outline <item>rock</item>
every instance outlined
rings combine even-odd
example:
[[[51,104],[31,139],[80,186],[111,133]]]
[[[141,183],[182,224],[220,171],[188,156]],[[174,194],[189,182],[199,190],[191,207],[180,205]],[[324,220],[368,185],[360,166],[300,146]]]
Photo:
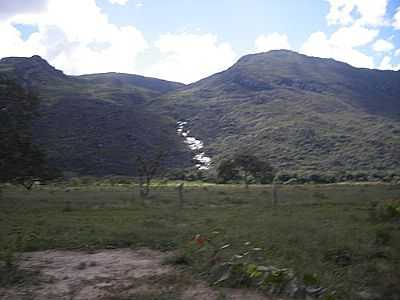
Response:
[[[326,291],[327,290],[321,287],[314,288],[312,287],[307,287],[306,290],[307,294],[317,297],[319,297],[325,293]]]
[[[92,261],[89,263],[89,267],[93,267],[97,266],[97,262],[96,261]]]
[[[294,280],[289,281],[287,285],[286,285],[283,293],[288,296],[292,298],[304,299],[306,294],[303,286],[300,286],[296,279],[292,279]]]
[[[86,262],[80,262],[75,268],[79,270],[83,270],[87,268],[87,266]]]
[[[285,185],[297,184],[298,182],[296,178],[292,178],[288,180],[283,183]]]
[[[346,266],[348,266],[352,264],[352,258],[350,254],[344,253],[339,255],[338,254],[335,258],[335,261],[337,265],[345,267]]]
[[[267,266],[257,266],[257,271],[264,272],[268,272],[275,271],[278,269],[276,268],[271,266],[265,267]]]
[[[112,283],[108,283],[104,282],[105,283],[100,283],[96,284],[96,287],[100,288],[104,288],[111,287],[114,285]]]
[[[357,294],[358,298],[356,299],[363,300],[377,300],[382,299],[382,296],[376,293],[369,291],[362,291],[358,293]]]

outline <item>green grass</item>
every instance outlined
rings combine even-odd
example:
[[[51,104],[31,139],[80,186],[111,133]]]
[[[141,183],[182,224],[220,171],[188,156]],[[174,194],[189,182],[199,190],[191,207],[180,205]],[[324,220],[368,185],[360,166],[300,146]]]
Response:
[[[280,206],[276,208],[271,207],[270,186],[251,186],[248,191],[237,185],[209,185],[193,184],[186,186],[184,209],[178,209],[178,196],[174,184],[164,186],[158,185],[153,188],[152,195],[145,203],[138,197],[137,187],[126,185],[55,186],[39,187],[29,193],[14,187],[5,187],[0,205],[0,249],[4,252],[14,247],[17,251],[30,251],[57,248],[67,248],[140,247],[144,246],[163,250],[184,249],[196,233],[211,236],[213,231],[219,231],[218,244],[229,243],[233,245],[221,254],[227,258],[244,250],[244,242],[249,241],[255,246],[262,248],[257,258],[262,263],[291,268],[301,276],[316,273],[322,285],[337,291],[338,299],[351,299],[357,292],[367,289],[377,290],[381,294],[387,293],[384,299],[393,299],[390,293],[400,293],[396,284],[400,279],[400,237],[399,222],[382,222],[371,218],[371,203],[400,198],[400,185],[328,185],[280,186],[279,193]],[[344,266],[334,259],[342,253],[351,256],[351,262]],[[203,270],[199,264],[204,263],[199,260],[193,270]]]

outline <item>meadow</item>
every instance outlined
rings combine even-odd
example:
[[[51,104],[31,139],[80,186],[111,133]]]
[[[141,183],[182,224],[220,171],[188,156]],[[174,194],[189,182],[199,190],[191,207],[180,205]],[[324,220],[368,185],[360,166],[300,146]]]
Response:
[[[400,221],[391,219],[380,219],[377,207],[393,199],[400,199],[400,186],[387,184],[343,184],[278,186],[279,206],[271,206],[271,185],[252,185],[247,191],[242,185],[218,185],[199,183],[186,183],[183,194],[184,206],[180,206],[176,182],[156,183],[152,186],[151,195],[146,199],[141,199],[136,184],[112,184],[100,182],[80,183],[67,183],[36,187],[28,192],[16,186],[4,186],[0,203],[0,250],[2,254],[51,249],[75,249],[134,248],[145,247],[166,251],[173,250],[182,254],[185,266],[198,276],[206,279],[211,276],[205,256],[196,251],[191,251],[193,237],[199,234],[219,245],[230,245],[218,254],[227,260],[233,255],[243,253],[248,245],[259,250],[253,257],[260,264],[292,269],[301,278],[313,277],[322,286],[334,292],[334,299],[362,299],[361,295],[386,299],[400,299]]]

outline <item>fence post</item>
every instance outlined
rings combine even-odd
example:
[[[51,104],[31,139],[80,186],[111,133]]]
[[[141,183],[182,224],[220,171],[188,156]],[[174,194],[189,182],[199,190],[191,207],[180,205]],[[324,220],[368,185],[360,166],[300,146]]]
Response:
[[[180,208],[182,208],[184,203],[183,192],[184,187],[184,183],[182,183],[178,185],[177,190],[178,188],[179,204]]]
[[[278,189],[276,177],[273,179],[272,186],[272,206],[275,207],[278,205]]]

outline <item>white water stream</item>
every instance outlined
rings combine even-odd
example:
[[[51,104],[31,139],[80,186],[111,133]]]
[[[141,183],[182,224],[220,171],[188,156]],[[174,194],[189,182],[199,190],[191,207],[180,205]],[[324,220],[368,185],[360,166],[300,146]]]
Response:
[[[178,121],[177,124],[177,134],[183,138],[184,138],[184,143],[188,145],[189,149],[191,150],[193,154],[193,158],[196,162],[196,167],[200,170],[207,170],[210,168],[211,162],[211,158],[207,156],[203,150],[204,146],[203,142],[190,135],[190,130],[186,129],[187,122],[185,121]]]

